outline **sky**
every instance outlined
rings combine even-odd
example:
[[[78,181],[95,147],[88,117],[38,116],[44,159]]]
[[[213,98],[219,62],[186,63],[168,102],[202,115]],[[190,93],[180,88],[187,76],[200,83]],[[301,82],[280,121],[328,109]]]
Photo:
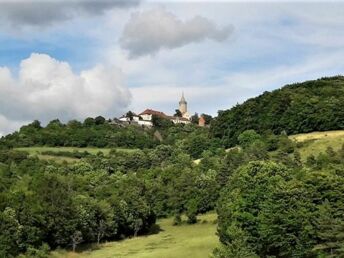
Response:
[[[0,136],[17,130],[23,125],[37,119],[44,123],[57,118],[65,122],[72,119],[80,119],[101,115],[107,118],[117,117],[130,110],[138,113],[149,107],[173,115],[183,91],[188,104],[189,112],[216,115],[218,111],[226,109],[264,92],[279,88],[286,84],[328,76],[344,74],[344,2],[340,1],[268,1],[212,1],[172,0],[168,1],[138,0],[39,0],[0,0]]]

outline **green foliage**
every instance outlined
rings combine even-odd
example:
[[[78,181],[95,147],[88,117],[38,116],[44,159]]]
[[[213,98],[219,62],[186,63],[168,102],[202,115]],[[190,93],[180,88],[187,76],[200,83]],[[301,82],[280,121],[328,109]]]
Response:
[[[315,221],[316,221],[316,225],[318,229],[317,234],[319,242],[313,249],[313,251],[327,257],[344,257],[344,222],[343,218],[338,218],[334,213],[335,211],[329,202],[326,200],[320,207],[319,205],[318,214],[319,214]]]
[[[161,117],[162,116],[153,115],[152,118],[152,122],[154,127],[161,129],[166,129],[172,126],[173,126],[173,122],[168,119]]]
[[[204,113],[200,115],[205,119],[205,124],[208,125],[212,122],[213,118],[211,115],[205,114]]]
[[[338,75],[337,77],[325,78],[313,81],[309,81],[286,86],[280,89],[270,92],[266,92],[258,97],[247,100],[242,104],[225,111],[219,111],[218,117],[212,122],[211,127],[212,135],[221,139],[226,146],[233,146],[237,143],[238,136],[246,130],[254,130],[261,134],[270,129],[275,134],[279,134],[285,131],[288,135],[292,134],[305,133],[315,131],[320,131],[344,129],[344,111],[342,107],[344,104],[344,77]]]
[[[62,124],[58,119],[52,121],[44,128],[40,127],[38,120],[26,126],[24,126],[17,132],[3,137],[0,141],[0,145],[10,147],[50,146],[53,147],[57,146],[84,147],[96,147],[100,148],[109,147],[138,148],[151,148],[157,145],[158,143],[153,136],[153,132],[136,126],[129,126],[124,128],[112,125],[107,122],[104,117],[99,116],[94,119],[92,118],[87,118],[82,124],[74,119],[66,124]]]
[[[198,113],[194,113],[196,114],[192,115],[190,119],[191,119],[191,123],[198,125],[199,121],[199,117]]]
[[[300,170],[301,163],[296,166],[292,165],[288,167],[268,161],[253,162],[241,167],[230,176],[227,186],[223,190],[218,205],[219,224],[218,231],[222,246],[214,252],[216,257],[252,257],[257,256],[264,257],[343,257],[343,209],[344,198],[342,194],[344,179],[344,160],[342,160],[340,167],[337,159],[331,160],[327,157],[333,157],[339,154],[329,151],[317,159],[327,160],[326,164],[322,162],[322,167],[315,168],[311,163],[313,172],[308,169]],[[318,170],[326,168],[325,172]],[[319,161],[314,157],[315,163]],[[296,153],[295,159],[299,160]]]
[[[255,142],[261,140],[261,136],[260,135],[255,132],[257,131],[251,130],[246,130],[238,136],[238,141],[240,145],[244,148],[246,148],[250,146]]]

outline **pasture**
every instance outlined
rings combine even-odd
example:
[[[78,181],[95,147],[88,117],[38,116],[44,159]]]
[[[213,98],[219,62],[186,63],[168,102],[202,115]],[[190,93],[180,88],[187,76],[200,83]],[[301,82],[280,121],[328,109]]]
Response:
[[[87,152],[94,155],[100,152],[104,154],[105,155],[109,155],[109,154],[112,149],[110,148],[103,148],[87,147],[83,148],[75,147],[48,147],[45,146],[41,147],[26,147],[16,148],[14,149],[27,152],[32,156],[36,156],[40,159],[45,160],[53,160],[59,162],[64,162],[62,161],[70,162],[74,162],[79,160],[76,158],[70,157],[66,157],[62,155],[51,155],[43,154],[46,152],[52,152],[58,154],[56,153],[63,152],[68,152],[72,153],[74,152],[78,152],[82,153],[86,151]],[[133,152],[137,150],[137,149],[114,148],[112,148],[117,150],[118,151],[129,152]]]
[[[298,151],[299,149],[302,159],[305,159],[312,154],[316,156],[320,153],[326,151],[327,147],[331,147],[335,150],[340,149],[344,143],[344,130],[340,130],[336,131],[314,132],[311,133],[301,134],[290,136],[290,138],[299,144]]]
[[[157,224],[160,226],[161,231],[156,234],[128,239],[121,241],[104,243],[99,246],[94,245],[75,253],[62,250],[55,251],[51,253],[51,258],[60,258],[64,257],[69,258],[191,258],[208,258],[219,242],[216,233],[216,213],[209,213],[207,214],[198,216],[199,222],[193,225],[183,224],[179,226],[172,226],[173,220],[172,218],[158,220]]]

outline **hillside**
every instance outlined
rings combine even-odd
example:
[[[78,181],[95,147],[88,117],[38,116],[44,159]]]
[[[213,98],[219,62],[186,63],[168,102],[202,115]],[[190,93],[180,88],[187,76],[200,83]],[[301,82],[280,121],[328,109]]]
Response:
[[[336,151],[343,147],[344,141],[344,131],[335,131],[315,132],[304,134],[299,134],[288,137],[297,142],[298,150],[300,153],[303,160],[305,160],[308,156],[312,155],[316,156],[320,154],[321,152],[324,153],[328,147],[332,148]]]
[[[271,131],[277,135],[285,131],[288,135],[320,131],[335,130],[344,129],[344,90],[344,76],[338,76],[288,85],[280,89],[270,92],[266,92],[259,96],[248,100],[243,103],[225,111],[220,111],[216,120],[212,123],[211,130],[212,135],[221,139],[226,146],[232,146],[237,144],[237,138],[240,133],[249,129],[253,129],[259,133],[263,133],[266,131]]]
[[[244,130],[252,117],[248,113],[243,119],[234,109],[227,112],[238,117],[238,125],[233,121],[232,135],[223,133],[222,141],[209,135],[209,129],[193,125],[160,126],[159,131],[164,137],[161,142],[154,138],[155,130],[129,126],[125,128],[113,126],[104,119],[87,119],[83,122],[71,121],[65,124],[55,119],[44,127],[37,121],[22,127],[19,131],[0,139],[0,231],[0,257],[46,257],[52,253],[57,257],[151,257],[193,257],[197,258],[208,257],[211,251],[216,258],[241,257],[324,257],[328,254],[342,255],[344,243],[341,233],[344,229],[343,206],[344,179],[344,150],[342,146],[344,131],[329,131],[299,134],[292,136],[279,132],[264,129],[273,118],[265,123],[257,120],[256,130]],[[336,106],[333,126],[341,126],[341,114],[337,106],[342,97],[328,97],[334,94],[332,84],[326,85],[326,81],[335,79],[323,79],[328,93],[323,93],[329,106],[315,115],[313,120],[322,119],[330,115],[332,107]],[[288,86],[291,100],[291,111],[294,104],[306,110],[301,104],[308,101],[301,92],[304,86]],[[280,103],[270,96],[265,105],[254,99],[247,102],[260,103],[261,111],[271,111],[268,107]],[[294,113],[281,114],[275,121],[280,124],[279,118],[295,119]],[[318,96],[318,102],[308,106],[309,111],[320,103],[324,104],[322,97]],[[223,148],[231,142],[239,141],[235,148]],[[224,118],[220,116],[211,130]],[[247,111],[244,104],[236,109]],[[324,123],[322,128],[330,127],[331,123]],[[262,119],[265,112],[256,114]],[[266,93],[261,98],[265,98],[273,93]]]

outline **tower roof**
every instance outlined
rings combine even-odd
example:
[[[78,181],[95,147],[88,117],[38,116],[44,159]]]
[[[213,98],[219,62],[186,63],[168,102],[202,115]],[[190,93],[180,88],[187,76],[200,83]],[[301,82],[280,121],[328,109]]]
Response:
[[[182,97],[181,98],[180,103],[186,103],[186,101],[184,97],[184,93],[182,93]]]

